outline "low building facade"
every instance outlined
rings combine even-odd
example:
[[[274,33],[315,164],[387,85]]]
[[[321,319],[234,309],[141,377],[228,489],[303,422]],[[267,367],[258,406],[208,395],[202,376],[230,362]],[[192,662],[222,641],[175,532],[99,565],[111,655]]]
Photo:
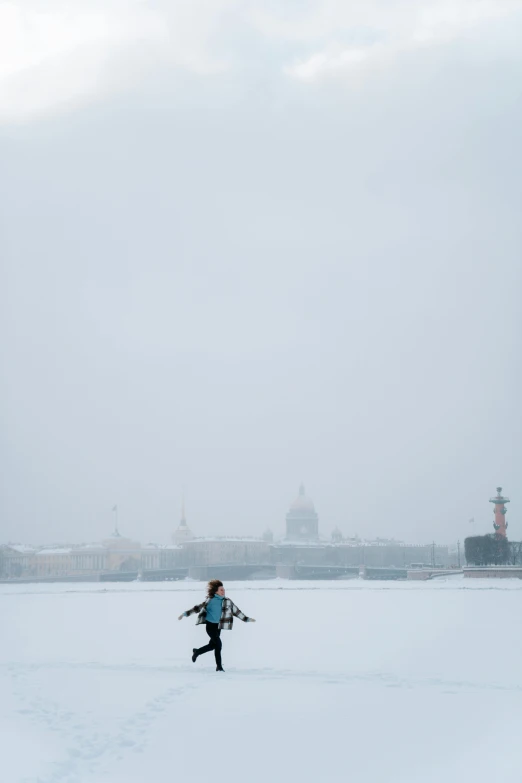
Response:
[[[0,579],[17,580],[15,579],[90,578],[116,572],[128,573],[164,570],[178,568],[182,565],[183,551],[181,547],[174,545],[163,546],[154,544],[143,545],[119,535],[113,536],[101,543],[76,546],[48,547],[38,548],[15,544],[0,547]]]
[[[267,564],[271,562],[271,543],[263,539],[251,538],[224,538],[198,538],[185,542],[182,547],[183,551],[183,565],[188,567],[192,566],[230,564]]]

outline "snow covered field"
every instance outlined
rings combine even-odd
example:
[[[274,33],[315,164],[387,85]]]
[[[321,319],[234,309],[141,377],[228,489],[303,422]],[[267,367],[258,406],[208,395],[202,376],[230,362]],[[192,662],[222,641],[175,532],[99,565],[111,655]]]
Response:
[[[299,781],[387,783],[522,780],[522,580],[466,580],[458,576],[430,583],[308,582],[229,583],[228,593],[244,612],[258,619],[256,624],[235,623],[233,632],[222,632],[225,675],[216,674],[212,654],[191,664],[191,647],[203,644],[206,634],[193,617],[178,623],[176,616],[202,598],[204,585],[192,582],[151,584],[77,584],[0,586],[1,649],[0,654],[0,783],[166,783]]]

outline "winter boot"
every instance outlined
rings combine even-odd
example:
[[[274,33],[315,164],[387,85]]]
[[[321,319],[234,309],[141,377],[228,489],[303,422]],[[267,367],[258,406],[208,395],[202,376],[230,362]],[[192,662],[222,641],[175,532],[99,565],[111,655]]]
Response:
[[[193,663],[197,661],[196,660],[198,656],[198,652],[197,648],[193,648],[192,661]]]

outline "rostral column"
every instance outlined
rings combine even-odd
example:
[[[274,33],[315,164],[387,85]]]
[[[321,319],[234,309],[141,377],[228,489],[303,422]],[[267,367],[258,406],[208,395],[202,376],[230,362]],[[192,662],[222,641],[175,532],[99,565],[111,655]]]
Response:
[[[495,517],[493,525],[497,536],[505,538],[507,537],[507,526],[506,515],[507,511],[505,504],[509,502],[509,498],[501,496],[502,487],[497,487],[497,495],[491,498],[489,502],[494,503],[494,515]]]

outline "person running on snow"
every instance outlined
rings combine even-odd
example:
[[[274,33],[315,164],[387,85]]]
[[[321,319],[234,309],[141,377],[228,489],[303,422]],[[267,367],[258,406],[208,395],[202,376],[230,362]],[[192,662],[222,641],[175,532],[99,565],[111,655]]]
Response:
[[[209,581],[207,588],[207,596],[206,600],[183,613],[178,619],[179,620],[198,612],[197,625],[205,624],[207,633],[210,639],[208,644],[198,649],[193,647],[192,661],[195,662],[199,656],[214,650],[216,665],[216,671],[223,671],[221,655],[222,643],[220,637],[221,630],[232,630],[234,616],[245,622],[256,622],[253,618],[247,617],[229,598],[225,597],[225,590],[222,582],[218,579]]]

